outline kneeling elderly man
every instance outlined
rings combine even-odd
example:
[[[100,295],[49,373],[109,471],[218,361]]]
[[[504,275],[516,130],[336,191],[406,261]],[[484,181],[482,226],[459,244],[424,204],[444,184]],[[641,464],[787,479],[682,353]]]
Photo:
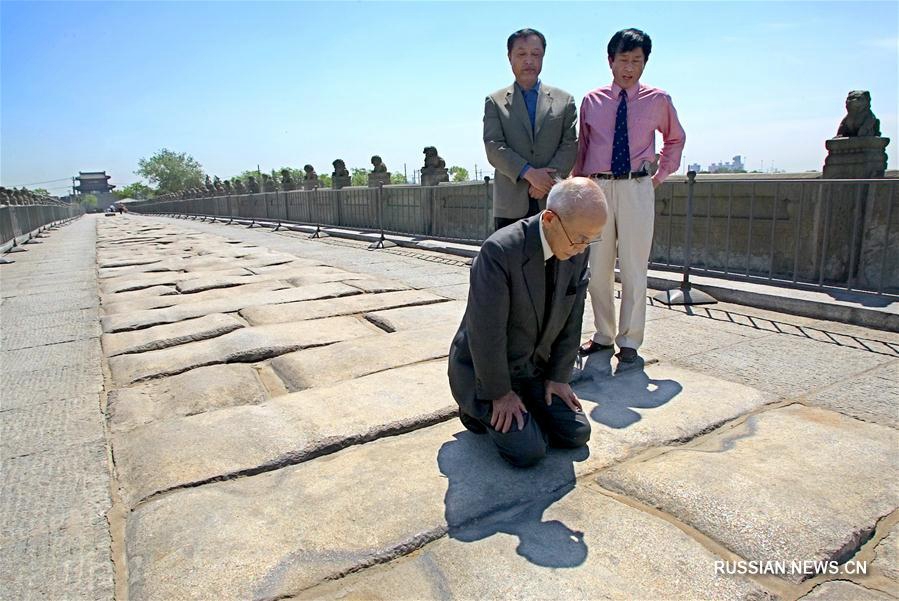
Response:
[[[578,177],[562,181],[550,190],[545,211],[495,232],[485,241],[471,269],[469,295],[465,315],[450,347],[448,376],[452,393],[460,408],[460,420],[471,432],[489,434],[502,457],[516,467],[535,465],[545,454],[547,445],[574,448],[585,444],[590,437],[590,426],[578,400],[568,383],[578,350],[589,271],[586,251],[600,236],[609,211],[601,188],[590,179]]]

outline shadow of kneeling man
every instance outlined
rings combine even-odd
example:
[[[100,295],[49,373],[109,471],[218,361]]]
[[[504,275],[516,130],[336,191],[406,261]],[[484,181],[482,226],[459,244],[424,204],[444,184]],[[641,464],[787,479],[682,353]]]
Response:
[[[524,469],[512,467],[501,458],[488,437],[464,431],[454,435],[455,440],[444,443],[438,454],[438,467],[448,480],[445,498],[445,517],[450,537],[463,542],[472,542],[484,539],[498,533],[518,536],[517,554],[536,565],[555,568],[576,567],[586,560],[588,549],[581,532],[570,528],[558,520],[543,521],[543,514],[548,508],[575,489],[574,463],[586,460],[590,453],[586,445],[576,449],[551,449],[538,465]]]

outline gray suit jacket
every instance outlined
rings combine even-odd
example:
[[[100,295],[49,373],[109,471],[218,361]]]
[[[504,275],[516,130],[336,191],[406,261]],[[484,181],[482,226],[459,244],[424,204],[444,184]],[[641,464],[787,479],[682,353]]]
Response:
[[[580,340],[584,303],[589,275],[586,252],[565,261],[559,261],[552,303],[547,322],[543,324],[545,297],[545,268],[537,215],[499,230],[485,241],[471,269],[468,302],[464,317],[451,345],[448,372],[450,385],[454,398],[467,414],[484,419],[490,408],[489,403],[511,390],[513,380],[534,377],[568,383]]]
[[[526,163],[538,168],[549,167],[556,169],[558,177],[564,178],[568,176],[575,162],[577,151],[576,125],[577,113],[574,101],[569,93],[541,82],[536,109],[535,126],[533,132],[523,97],[514,84],[493,93],[486,98],[483,122],[483,137],[488,160],[496,170],[493,201],[494,217],[517,219],[526,215],[529,203],[528,190],[529,184],[524,180],[519,181],[517,177]]]

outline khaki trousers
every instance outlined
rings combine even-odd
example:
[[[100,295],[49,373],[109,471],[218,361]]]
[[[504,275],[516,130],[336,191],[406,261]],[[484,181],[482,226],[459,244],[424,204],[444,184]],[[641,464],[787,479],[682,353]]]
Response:
[[[644,340],[646,309],[647,270],[653,235],[655,204],[654,188],[650,176],[636,179],[622,180],[595,179],[605,194],[609,207],[609,218],[603,230],[601,241],[592,245],[589,256],[591,275],[588,289],[591,295],[595,330],[593,341],[610,346],[613,342],[620,348],[626,347],[638,349]],[[620,315],[616,331],[614,296],[614,269],[616,256],[619,261],[621,288]]]

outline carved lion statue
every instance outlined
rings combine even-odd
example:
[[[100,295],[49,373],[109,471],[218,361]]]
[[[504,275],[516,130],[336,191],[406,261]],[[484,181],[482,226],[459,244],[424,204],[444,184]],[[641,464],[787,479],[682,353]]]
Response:
[[[868,91],[855,90],[848,93],[845,105],[847,110],[847,115],[840,123],[837,133],[837,137],[848,137],[881,136],[879,123],[871,109],[871,97]]]
[[[373,166],[372,173],[387,173],[387,168],[379,155],[373,155],[371,158],[371,163]]]
[[[346,167],[344,160],[340,159],[335,159],[332,163],[334,170],[331,177],[349,177],[349,172]]]
[[[314,180],[319,179],[315,171],[313,165],[308,164],[303,167],[305,173],[304,180]]]
[[[432,146],[423,148],[423,154],[425,155],[424,168],[445,168],[445,161],[439,156],[436,148]]]

